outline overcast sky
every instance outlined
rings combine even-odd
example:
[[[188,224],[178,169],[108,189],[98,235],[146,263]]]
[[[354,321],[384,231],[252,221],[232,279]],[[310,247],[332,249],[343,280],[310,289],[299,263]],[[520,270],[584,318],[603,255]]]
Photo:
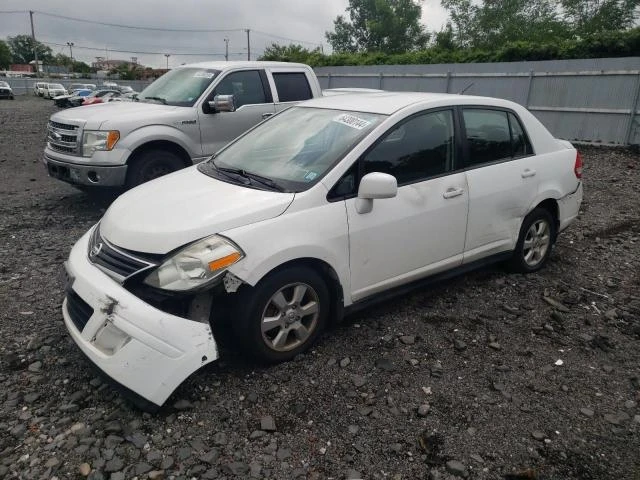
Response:
[[[96,2],[89,0],[1,0],[0,11],[33,10],[36,37],[39,41],[48,42],[54,53],[69,53],[67,42],[74,42],[73,57],[89,63],[97,56],[128,60],[135,56],[141,64],[154,67],[166,67],[165,53],[170,53],[169,66],[204,60],[224,60],[225,37],[229,39],[229,59],[247,59],[247,43],[245,29],[251,29],[251,56],[253,60],[272,42],[291,43],[277,36],[285,37],[310,48],[323,44],[326,53],[329,49],[323,33],[332,29],[334,17],[345,12],[349,0],[239,0],[224,2],[206,0],[111,0]],[[22,34],[30,34],[29,14],[25,13],[12,14],[0,13],[0,38]],[[47,16],[36,12],[42,12],[115,24],[174,29],[241,30],[225,32],[204,32],[196,33],[142,30],[96,25]],[[429,30],[439,30],[446,20],[446,12],[441,8],[439,0],[423,0],[423,22]]]

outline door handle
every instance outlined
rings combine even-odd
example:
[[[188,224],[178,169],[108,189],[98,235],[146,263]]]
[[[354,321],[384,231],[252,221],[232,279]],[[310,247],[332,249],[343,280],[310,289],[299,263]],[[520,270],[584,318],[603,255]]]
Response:
[[[448,199],[456,197],[462,195],[465,191],[461,188],[448,188],[443,194],[444,199]]]
[[[275,114],[272,113],[264,113],[263,112],[262,117],[263,120],[268,118],[272,116],[273,115]]]
[[[532,177],[536,175],[536,171],[532,169],[528,169],[528,168],[521,173],[521,177],[523,178],[527,178]]]

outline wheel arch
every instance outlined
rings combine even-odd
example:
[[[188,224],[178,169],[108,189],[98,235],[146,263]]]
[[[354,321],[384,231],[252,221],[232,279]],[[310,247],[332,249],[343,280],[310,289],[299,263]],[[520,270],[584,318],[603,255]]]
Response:
[[[155,150],[164,150],[172,152],[181,159],[185,167],[193,165],[193,163],[189,154],[181,145],[169,140],[152,140],[142,144],[135,148],[129,156],[127,160],[127,164],[130,164],[136,160],[142,154],[148,151]]]
[[[340,323],[344,315],[344,294],[342,285],[338,274],[334,268],[327,262],[318,258],[312,257],[301,257],[299,258],[291,259],[275,267],[262,276],[259,281],[276,272],[281,271],[296,266],[304,266],[313,270],[319,274],[325,282],[329,291],[331,299],[331,306],[329,314],[329,323]]]
[[[559,206],[557,201],[553,198],[547,198],[536,205],[532,210],[532,211],[538,208],[542,208],[546,210],[550,213],[554,220],[555,231],[555,235],[553,241],[555,241],[557,237],[560,224],[559,217]]]

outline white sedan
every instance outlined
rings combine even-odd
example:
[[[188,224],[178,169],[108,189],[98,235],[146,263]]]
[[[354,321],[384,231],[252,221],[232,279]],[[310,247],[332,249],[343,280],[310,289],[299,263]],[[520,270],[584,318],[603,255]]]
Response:
[[[113,203],[100,222],[75,243],[66,266],[69,284],[62,311],[68,332],[86,356],[108,376],[150,404],[161,405],[184,379],[202,366],[219,358],[211,324],[229,321],[246,353],[266,362],[285,361],[310,348],[328,322],[396,290],[493,262],[506,261],[515,272],[534,272],[546,263],[558,234],[577,217],[582,199],[581,157],[568,142],[554,138],[533,115],[520,105],[500,99],[442,94],[381,92],[330,96],[301,103],[256,126],[207,161],[132,189]]]

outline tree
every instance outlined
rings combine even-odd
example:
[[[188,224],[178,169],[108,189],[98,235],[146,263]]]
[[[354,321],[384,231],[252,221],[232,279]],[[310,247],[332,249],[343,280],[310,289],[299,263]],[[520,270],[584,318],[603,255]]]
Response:
[[[267,46],[259,60],[272,61],[280,61],[306,63],[311,56],[315,54],[321,54],[321,51],[319,47],[313,50],[310,50],[298,44],[280,45],[276,43],[272,43],[271,45]]]
[[[28,35],[18,35],[14,37],[8,37],[7,42],[13,56],[14,63],[21,64],[27,64],[35,59],[34,56],[34,41],[32,37]],[[53,58],[52,49],[40,42],[36,41],[38,60],[47,63],[51,62]]]
[[[561,4],[563,9],[566,20],[571,24],[576,35],[581,36],[592,33],[616,30],[621,30],[629,28],[633,26],[635,21],[638,17],[638,11],[640,4],[640,0],[561,0]]]
[[[373,52],[398,53],[425,48],[429,39],[429,34],[419,22],[422,9],[418,0],[349,0],[347,11],[349,15],[349,21],[341,14],[334,21],[334,31],[324,33],[335,52],[341,53],[358,52]]]
[[[479,4],[471,0],[441,0],[442,5],[449,11],[454,30],[455,41],[459,46],[489,49],[495,49],[507,42],[521,41],[540,42],[548,42],[560,38],[567,38],[570,29],[562,19],[555,3],[550,0],[485,0]]]
[[[0,40],[0,69],[7,69],[11,65],[12,61],[12,55],[10,49],[5,41]]]

